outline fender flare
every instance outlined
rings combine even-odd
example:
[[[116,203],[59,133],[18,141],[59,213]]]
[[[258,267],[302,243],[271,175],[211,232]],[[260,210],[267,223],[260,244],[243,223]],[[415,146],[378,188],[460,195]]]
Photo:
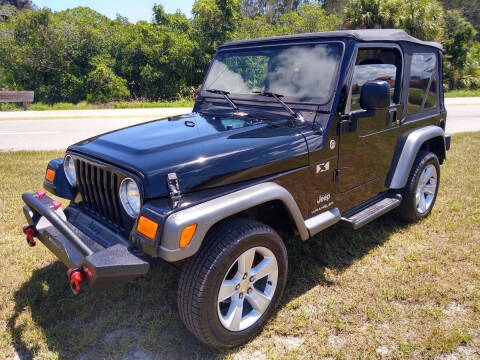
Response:
[[[174,213],[167,218],[165,222],[161,239],[161,243],[157,254],[162,258],[168,261],[177,261],[193,255],[197,252],[201,245],[205,236],[212,226],[222,220],[240,212],[269,201],[276,200],[280,200],[284,204],[291,216],[297,228],[299,234],[302,240],[306,240],[310,237],[310,233],[306,225],[302,215],[293,197],[284,187],[272,182],[265,182],[222,196]],[[193,223],[197,223],[197,228],[193,237],[189,245],[184,248],[179,248],[178,244],[182,230]]]
[[[414,130],[405,134],[399,140],[392,163],[391,169],[387,177],[385,185],[387,188],[394,189],[401,189],[405,187],[416,157],[422,145],[427,141],[434,138],[441,137],[445,146],[445,135],[444,131],[440,126],[430,125],[425,127]]]

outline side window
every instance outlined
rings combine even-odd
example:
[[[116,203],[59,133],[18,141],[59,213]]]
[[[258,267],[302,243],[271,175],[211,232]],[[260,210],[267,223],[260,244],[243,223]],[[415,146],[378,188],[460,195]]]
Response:
[[[437,103],[438,82],[437,77],[437,56],[433,53],[426,53],[420,54],[413,54],[411,64],[409,84],[408,103],[408,114],[413,114],[435,107]]]
[[[402,60],[401,54],[397,49],[385,48],[359,48],[351,86],[351,111],[360,110],[360,96],[362,85],[369,81],[376,80],[385,80],[390,84],[391,92],[391,104],[398,103],[399,95],[399,87],[401,78]]]

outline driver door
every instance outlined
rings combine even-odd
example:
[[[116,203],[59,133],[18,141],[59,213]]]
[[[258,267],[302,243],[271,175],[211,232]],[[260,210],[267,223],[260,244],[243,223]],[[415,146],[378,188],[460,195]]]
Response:
[[[359,197],[354,200],[357,204],[374,196],[381,190],[378,184],[382,187],[390,167],[399,132],[400,122],[402,118],[402,107],[399,103],[400,95],[403,61],[402,53],[400,47],[394,45],[383,47],[375,46],[359,47],[357,54],[350,91],[345,113],[339,125],[340,142],[337,175],[337,191],[341,195],[356,189]],[[391,104],[387,109],[369,110],[362,110],[360,104],[360,95],[363,84],[373,80],[381,80],[386,81],[390,84]]]

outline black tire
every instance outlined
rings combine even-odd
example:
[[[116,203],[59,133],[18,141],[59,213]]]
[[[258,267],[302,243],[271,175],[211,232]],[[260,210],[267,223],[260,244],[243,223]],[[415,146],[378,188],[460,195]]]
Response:
[[[205,343],[216,348],[230,348],[238,346],[250,340],[258,334],[266,322],[273,314],[280,300],[284,290],[287,278],[288,261],[286,248],[281,238],[273,229],[266,225],[249,219],[232,219],[222,222],[211,229],[204,240],[201,248],[197,254],[189,259],[183,268],[179,283],[177,302],[181,319],[189,330],[198,338]],[[274,254],[278,264],[278,276],[277,285],[270,303],[261,317],[252,325],[241,331],[230,331],[222,325],[217,312],[219,288],[227,272],[236,261],[238,257],[249,249],[259,246],[265,247]]]
[[[437,157],[434,153],[426,151],[419,151],[414,163],[406,185],[399,193],[402,195],[402,202],[400,206],[394,210],[394,214],[401,219],[407,222],[417,222],[427,217],[431,212],[434,206],[436,199],[440,183],[440,170],[439,161]],[[416,194],[417,187],[423,172],[429,165],[433,165],[435,167],[437,176],[436,187],[431,204],[426,211],[422,213],[417,209]]]

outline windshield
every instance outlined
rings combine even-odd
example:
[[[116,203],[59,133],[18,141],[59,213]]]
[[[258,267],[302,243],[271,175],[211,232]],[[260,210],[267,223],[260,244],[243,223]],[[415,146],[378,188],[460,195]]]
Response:
[[[248,95],[260,92],[270,92],[300,100],[317,99],[328,99],[333,91],[334,82],[343,48],[341,43],[325,43],[323,44],[303,45],[283,47],[278,46],[236,50],[228,50],[220,51],[215,58],[203,86],[203,90],[214,89],[228,92],[232,94],[244,94]]]

